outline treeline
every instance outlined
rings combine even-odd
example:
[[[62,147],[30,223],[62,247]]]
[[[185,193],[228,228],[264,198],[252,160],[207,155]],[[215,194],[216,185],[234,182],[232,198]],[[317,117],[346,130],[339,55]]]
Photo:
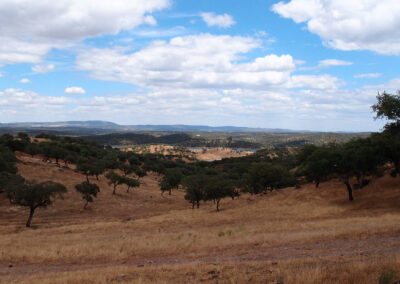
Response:
[[[219,210],[220,201],[224,198],[232,198],[239,197],[241,193],[259,194],[263,194],[273,190],[296,185],[296,179],[294,175],[290,170],[296,158],[284,149],[271,149],[269,150],[260,151],[255,154],[239,158],[229,158],[214,162],[180,163],[170,164],[170,167],[158,172],[164,175],[159,184],[162,192],[168,191],[171,195],[171,190],[181,188],[185,191],[185,199],[192,204],[192,208],[199,207],[201,201],[206,202],[212,200],[216,205],[217,210]]]
[[[192,139],[189,135],[184,133],[180,133],[158,136],[153,135],[149,134],[133,133],[110,133],[112,134],[93,135],[87,136],[83,136],[80,138],[87,140],[96,142],[103,145],[125,145],[130,144],[130,145],[153,144],[179,144],[184,143]]]
[[[96,142],[103,145],[135,145],[158,144],[177,145],[185,147],[218,147],[241,148],[259,148],[261,144],[242,140],[233,139],[230,137],[227,139],[209,139],[198,137],[191,137],[190,135],[183,133],[178,133],[158,136],[149,134],[133,133],[114,133],[110,134],[94,135],[80,137],[83,139]]]
[[[328,180],[332,178],[339,178],[347,188],[349,201],[354,200],[353,193],[353,189],[361,188],[367,185],[371,178],[378,177],[383,175],[384,166],[388,166],[391,176],[396,177],[400,172],[400,94],[394,95],[384,93],[377,96],[378,103],[371,107],[376,113],[376,118],[384,118],[388,120],[382,133],[376,133],[367,138],[363,138],[355,139],[347,143],[339,144],[332,143],[318,147],[314,145],[306,145],[300,152],[298,156],[299,167],[297,171],[297,176],[304,176],[307,181],[313,181],[318,189],[320,182]],[[352,185],[349,181],[354,177],[358,182]]]

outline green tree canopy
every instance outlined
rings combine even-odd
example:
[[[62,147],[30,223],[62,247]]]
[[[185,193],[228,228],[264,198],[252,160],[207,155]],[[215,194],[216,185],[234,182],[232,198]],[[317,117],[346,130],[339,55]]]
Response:
[[[397,94],[389,94],[385,92],[381,94],[378,93],[377,97],[377,103],[372,106],[372,110],[376,113],[376,119],[380,119],[384,118],[392,122],[385,125],[385,131],[394,134],[400,134],[400,91],[398,91]]]
[[[207,201],[211,200],[215,202],[217,211],[219,211],[219,207],[221,199],[228,197],[234,198],[232,197],[236,196],[236,193],[234,187],[233,182],[224,176],[221,175],[217,176],[213,176],[208,178],[206,184],[204,188],[204,195],[203,200]]]
[[[34,213],[37,208],[45,208],[50,205],[51,205],[55,198],[63,198],[63,194],[67,191],[65,186],[59,183],[54,182],[50,181],[39,183],[32,181],[25,181],[22,177],[16,176],[11,180],[9,181],[6,188],[6,192],[7,196],[11,203],[20,206],[29,207],[30,211],[29,217],[26,224],[26,227],[30,227],[32,218]]]
[[[123,184],[124,182],[124,176],[122,176],[118,174],[113,171],[109,171],[105,176],[109,181],[108,183],[109,185],[113,185],[113,195],[117,194],[116,193],[117,186]]]
[[[92,184],[86,181],[79,184],[78,183],[75,187],[75,188],[78,192],[82,194],[82,198],[86,201],[84,205],[84,209],[86,209],[89,202],[93,202],[93,197],[96,198],[98,193],[100,192],[99,186],[96,184]]]
[[[207,176],[202,174],[196,174],[198,175],[193,175],[185,177],[182,182],[182,183],[185,188],[185,200],[189,201],[192,205],[193,209],[196,203],[198,209],[200,205],[200,201],[203,200],[205,194],[204,189],[205,189]]]

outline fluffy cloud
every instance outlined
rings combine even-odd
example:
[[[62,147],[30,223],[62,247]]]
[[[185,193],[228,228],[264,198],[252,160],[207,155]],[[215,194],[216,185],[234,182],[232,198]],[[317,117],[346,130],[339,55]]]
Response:
[[[31,82],[32,81],[26,78],[24,78],[19,81],[19,82],[23,84],[27,84]]]
[[[207,34],[179,37],[174,38],[169,41],[156,41],[141,50],[131,53],[119,48],[109,49],[94,49],[85,51],[77,57],[77,65],[78,69],[90,71],[92,77],[97,79],[124,82],[147,88],[184,88],[191,89],[195,88],[222,89],[246,88],[251,89],[268,89],[282,87],[291,81],[290,77],[295,68],[294,59],[289,55],[276,55],[272,54],[249,61],[243,60],[248,52],[260,47],[259,40],[252,38],[235,36],[218,36]],[[318,84],[318,88],[322,88],[321,80],[326,84],[334,85],[337,81],[334,77],[326,76],[312,76],[309,80],[305,74],[304,77],[296,79],[292,86],[301,87]],[[311,79],[317,80],[315,84]]]
[[[83,88],[79,87],[69,87],[65,89],[64,93],[67,94],[86,94],[86,92]]]
[[[42,1],[20,0],[0,1],[0,35],[40,38],[47,39],[77,40],[107,34],[115,34],[122,30],[129,30],[141,24],[147,19],[146,14],[158,10],[166,8],[169,4],[169,0],[115,0],[111,1],[105,0],[90,1],[74,0]]]
[[[49,52],[52,47],[52,45],[48,43],[38,42],[33,42],[29,40],[24,41],[24,40],[15,39],[11,37],[2,36],[0,32],[0,64],[28,63],[38,63],[42,61],[45,55]]]
[[[235,24],[235,22],[232,16],[228,14],[218,15],[214,14],[216,13],[209,12],[207,13],[202,13],[201,16],[204,22],[210,27],[215,26],[223,28],[228,28]]]
[[[334,59],[325,59],[327,60],[323,60],[319,61],[319,62],[318,66],[322,68],[334,66],[348,66],[353,64],[353,62],[346,61]]]
[[[36,65],[32,67],[32,71],[34,71],[36,73],[46,73],[54,70],[55,69],[55,65],[53,64],[42,64],[40,65]]]
[[[145,16],[144,19],[144,23],[149,24],[147,25],[155,26],[157,25],[157,21],[153,16],[149,15],[147,16]]]
[[[318,89],[322,90],[331,89],[337,89],[339,86],[344,84],[341,80],[328,74],[325,74],[321,75],[300,75],[292,76],[286,85],[289,88],[298,88],[307,87],[313,89]]]
[[[129,30],[143,23],[152,25],[156,25],[156,20],[148,14],[169,6],[169,0],[115,0],[111,1],[105,0],[90,1],[74,0],[40,1],[24,0],[10,0],[8,1],[0,1],[0,64],[25,63],[37,63],[43,60],[44,56],[53,48],[61,48],[86,38],[110,34],[116,34],[122,30]]]
[[[367,73],[363,74],[358,74],[353,77],[355,78],[378,78],[382,76],[382,74],[380,73]]]
[[[59,115],[61,111],[65,110],[65,106],[73,101],[67,98],[59,97],[44,96],[31,91],[16,89],[7,89],[0,92],[0,121],[41,121],[45,117],[51,117],[55,118]]]
[[[272,10],[279,14],[283,17],[292,19],[297,23],[306,23],[309,31],[320,36],[324,41],[325,44],[333,48],[343,50],[370,50],[382,54],[400,54],[400,19],[398,16],[400,12],[400,6],[397,0],[370,0],[366,1],[360,0],[349,1],[345,0],[292,0],[288,2],[280,2],[272,6]]]
[[[8,89],[0,92],[0,121],[54,121],[75,119],[79,120],[96,119],[108,120],[128,124],[136,124],[157,123],[154,119],[155,114],[166,124],[177,123],[176,117],[184,117],[184,121],[178,121],[187,124],[202,124],[215,125],[217,121],[236,125],[303,129],[306,123],[308,129],[319,130],[364,130],[377,129],[381,126],[380,122],[374,122],[370,107],[375,101],[377,90],[390,90],[390,86],[398,86],[400,78],[382,85],[366,86],[355,90],[341,89],[304,89],[293,91],[287,89],[269,90],[237,88],[222,91],[205,89],[168,89],[162,88],[123,95],[97,96],[89,98],[81,97],[48,97],[28,90]]]

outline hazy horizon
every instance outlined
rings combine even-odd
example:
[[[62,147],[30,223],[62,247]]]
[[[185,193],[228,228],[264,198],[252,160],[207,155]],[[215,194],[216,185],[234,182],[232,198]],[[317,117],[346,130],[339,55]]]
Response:
[[[239,128],[247,129],[244,131],[248,131],[251,129],[258,130],[262,132],[262,130],[277,130],[284,131],[286,130],[294,132],[318,132],[325,133],[323,132],[341,133],[339,132],[348,133],[356,133],[379,132],[384,129],[376,131],[358,131],[356,130],[352,131],[348,131],[336,130],[326,131],[318,129],[301,129],[279,128],[275,128],[251,127],[244,125],[213,125],[191,124],[120,124],[112,121],[94,120],[86,120],[80,121],[73,120],[69,121],[28,121],[10,122],[4,123],[0,122],[0,125],[19,124],[46,124],[69,123],[87,123],[92,122],[109,123],[117,125],[115,126],[128,127],[133,127],[137,126],[144,127],[173,127],[182,126],[186,128],[181,130],[184,131],[187,129],[190,129],[190,131],[201,131],[194,128],[206,127],[205,128]],[[56,128],[58,126],[50,126]],[[89,125],[88,128],[92,128]],[[191,130],[190,127],[194,127]]]

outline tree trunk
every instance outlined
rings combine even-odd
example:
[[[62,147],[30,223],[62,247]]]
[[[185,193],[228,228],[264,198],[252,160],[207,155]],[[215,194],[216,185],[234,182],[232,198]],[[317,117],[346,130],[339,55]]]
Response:
[[[361,176],[362,175],[358,174],[356,176],[358,184],[361,184]]]
[[[316,180],[315,187],[318,188],[319,188],[320,180]]]
[[[31,225],[32,218],[35,210],[35,208],[30,208],[30,212],[29,217],[26,224],[26,227],[30,227]]]
[[[117,194],[116,193],[116,189],[117,185],[115,183],[114,186],[113,195]]]
[[[86,178],[88,184],[89,182],[88,173],[87,175],[86,173]]]
[[[194,209],[195,203],[196,202],[192,202],[192,209]]]
[[[84,210],[86,210],[89,202],[87,199],[86,202],[84,206]]]
[[[126,192],[129,193],[130,188],[129,185]]]
[[[347,188],[348,193],[349,197],[349,201],[353,201],[354,200],[352,192],[352,188],[348,180],[344,182]]]
[[[200,204],[198,200],[197,203],[197,208],[199,208]]]
[[[217,212],[219,212],[219,208],[220,200],[219,198],[216,203],[217,207]]]

